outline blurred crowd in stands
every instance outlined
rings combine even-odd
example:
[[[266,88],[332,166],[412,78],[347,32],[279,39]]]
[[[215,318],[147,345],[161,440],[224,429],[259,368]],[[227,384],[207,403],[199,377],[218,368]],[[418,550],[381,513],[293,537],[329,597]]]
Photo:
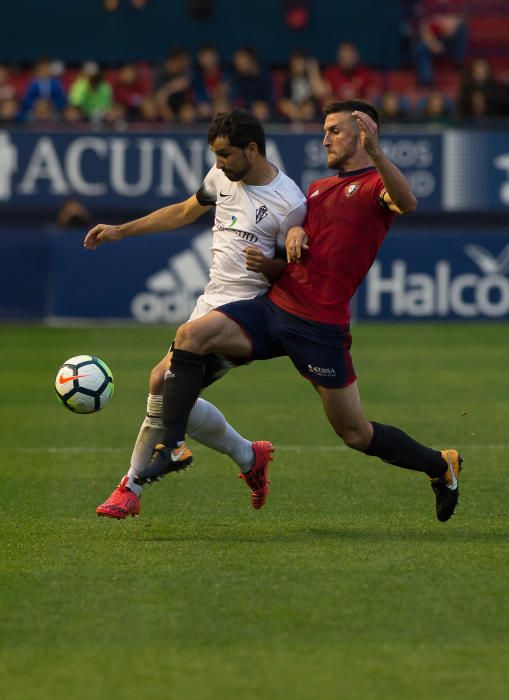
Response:
[[[0,64],[0,124],[59,125],[125,128],[128,124],[191,125],[208,122],[215,113],[237,106],[251,109],[263,122],[279,122],[301,126],[320,123],[322,105],[333,99],[359,98],[368,100],[378,107],[383,122],[456,124],[464,122],[481,124],[490,119],[509,117],[509,39],[506,35],[507,52],[492,56],[474,53],[469,45],[469,24],[462,0],[427,0],[407,3],[410,9],[401,32],[407,55],[406,65],[400,70],[380,71],[363,63],[358,48],[352,43],[344,42],[337,47],[335,62],[325,66],[301,50],[294,50],[286,66],[267,67],[254,48],[247,46],[236,50],[229,65],[225,63],[217,48],[212,44],[204,46],[193,56],[185,47],[173,48],[161,64],[128,63],[112,68],[89,60],[79,67],[67,66],[58,60],[43,57],[30,68]],[[132,0],[135,5],[144,6],[144,0]],[[113,11],[119,2],[112,0],[110,6]]]

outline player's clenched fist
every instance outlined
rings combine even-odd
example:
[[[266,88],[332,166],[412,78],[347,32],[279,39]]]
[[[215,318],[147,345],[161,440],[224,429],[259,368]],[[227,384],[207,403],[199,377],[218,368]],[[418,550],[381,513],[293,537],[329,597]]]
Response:
[[[293,262],[297,263],[301,262],[303,252],[309,249],[308,242],[308,237],[304,228],[300,226],[297,226],[290,228],[287,234],[286,241],[287,263]]]
[[[259,248],[255,247],[247,247],[243,249],[245,255],[246,265],[246,269],[250,271],[266,274],[267,258]]]
[[[96,247],[105,242],[110,242],[117,241],[123,238],[120,226],[114,226],[102,224],[98,224],[87,233],[84,240],[84,248],[92,250],[96,248]]]

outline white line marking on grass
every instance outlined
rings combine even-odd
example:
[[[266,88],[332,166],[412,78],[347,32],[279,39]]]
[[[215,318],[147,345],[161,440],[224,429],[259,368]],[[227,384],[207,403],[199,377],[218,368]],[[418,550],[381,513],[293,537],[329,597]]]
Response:
[[[0,453],[10,451],[31,453],[35,452],[58,453],[116,453],[128,451],[132,447],[128,446],[124,448],[116,447],[97,447],[85,446],[63,447],[14,447],[10,448],[4,446],[0,448]],[[337,452],[351,450],[346,445],[280,445],[276,443],[275,446],[276,451],[303,452],[310,451]],[[462,444],[460,447],[461,450],[489,449],[494,450],[509,450],[509,444],[502,443],[498,444]],[[200,445],[193,445],[193,450],[198,451],[210,449]]]
[[[105,452],[112,453],[121,452],[129,448],[93,447],[83,447],[24,447],[20,448],[16,447],[8,448],[10,447],[0,447],[0,453],[10,451],[33,453],[35,452],[56,453],[96,453]]]

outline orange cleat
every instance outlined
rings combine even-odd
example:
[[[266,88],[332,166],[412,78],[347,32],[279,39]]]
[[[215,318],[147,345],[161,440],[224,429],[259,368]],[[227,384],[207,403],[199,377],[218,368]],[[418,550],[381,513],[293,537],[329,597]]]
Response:
[[[172,448],[162,443],[158,443],[154,447],[149,463],[144,469],[135,476],[134,481],[138,484],[142,484],[151,483],[159,480],[167,474],[171,472],[176,472],[187,469],[193,463],[193,456],[191,450],[183,443],[177,447]]]
[[[105,502],[97,507],[96,512],[98,516],[119,519],[125,519],[130,515],[135,518],[140,514],[141,506],[140,498],[126,486],[128,479],[128,475],[124,476],[119,485]]]
[[[442,457],[447,465],[447,469],[441,477],[431,479],[431,485],[436,497],[436,515],[438,520],[445,523],[454,513],[459,497],[459,480],[463,459],[457,450],[453,449],[446,449],[441,451]]]
[[[249,472],[245,473],[240,472],[239,477],[243,479],[251,490],[251,499],[253,508],[258,510],[264,505],[269,491],[268,467],[269,463],[273,458],[274,447],[269,441],[258,441],[252,443],[252,447],[255,457],[255,461]]]

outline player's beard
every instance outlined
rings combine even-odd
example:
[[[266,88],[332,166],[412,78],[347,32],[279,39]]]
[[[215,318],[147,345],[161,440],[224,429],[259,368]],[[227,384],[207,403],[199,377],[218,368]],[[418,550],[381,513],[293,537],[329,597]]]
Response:
[[[228,179],[233,182],[237,182],[243,180],[249,173],[251,169],[251,166],[246,158],[244,160],[244,166],[238,168],[234,170],[227,169],[223,169],[223,172]]]
[[[355,155],[357,151],[359,138],[356,134],[351,140],[350,143],[345,146],[340,154],[331,153],[329,150],[327,153],[327,166],[331,169],[340,171],[345,170],[349,162]]]

